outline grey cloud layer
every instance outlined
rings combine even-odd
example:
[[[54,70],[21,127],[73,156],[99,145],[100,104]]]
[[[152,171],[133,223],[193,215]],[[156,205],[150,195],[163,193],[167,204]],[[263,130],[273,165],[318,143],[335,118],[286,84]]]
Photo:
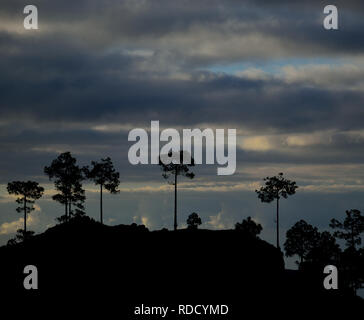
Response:
[[[360,11],[364,6],[358,1],[339,1],[341,32],[331,33],[324,31],[322,27],[324,1],[204,1],[169,1],[165,0],[149,1],[94,1],[61,2],[39,1],[40,16],[43,26],[40,32],[52,37],[64,34],[73,39],[68,40],[84,47],[102,51],[107,47],[127,46],[141,48],[146,46],[155,50],[168,50],[176,58],[182,58],[180,62],[195,66],[236,61],[245,58],[268,58],[286,56],[299,56],[354,54],[362,53],[363,45],[363,20]],[[21,10],[23,3],[19,1],[5,1],[2,5],[4,11],[3,16],[9,19],[10,24],[22,19]]]
[[[360,55],[363,51],[362,18],[357,9],[363,5],[354,1],[338,3],[343,12],[343,28],[338,32],[325,32],[321,26],[322,4],[315,1],[277,1],[273,2],[261,1],[126,1],[82,1],[75,3],[40,1],[38,5],[44,26],[38,33],[10,32],[3,26],[0,38],[1,69],[3,75],[0,81],[0,87],[6,94],[2,96],[0,113],[3,119],[24,117],[29,121],[78,121],[97,122],[101,120],[138,123],[142,113],[146,119],[155,117],[169,123],[184,121],[188,123],[244,121],[245,125],[260,129],[268,127],[285,130],[317,129],[321,127],[339,126],[344,129],[361,127],[358,115],[362,115],[360,108],[363,93],[340,90],[333,92],[326,85],[308,88],[301,84],[283,82],[279,79],[245,79],[199,71],[204,67],[239,61],[253,61],[259,58],[336,56],[346,54]],[[22,3],[18,1],[5,1],[3,15],[14,22]],[[314,80],[319,71],[310,75],[307,81]],[[347,81],[339,76],[336,82]]]

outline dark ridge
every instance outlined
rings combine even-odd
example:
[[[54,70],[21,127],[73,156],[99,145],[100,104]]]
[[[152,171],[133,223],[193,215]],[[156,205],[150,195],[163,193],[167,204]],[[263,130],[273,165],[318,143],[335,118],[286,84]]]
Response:
[[[177,304],[188,303],[229,304],[234,310],[234,318],[238,318],[247,312],[246,308],[256,305],[264,306],[259,312],[275,311],[281,314],[282,309],[274,309],[279,304],[287,311],[304,305],[311,309],[331,310],[333,302],[337,310],[342,304],[363,308],[362,300],[355,298],[340,290],[327,291],[322,288],[323,273],[305,273],[285,269],[282,253],[273,246],[262,240],[248,235],[241,231],[229,230],[214,231],[208,230],[149,231],[145,226],[137,224],[112,226],[103,225],[85,216],[51,228],[43,233],[35,236],[23,243],[0,248],[1,266],[1,287],[3,292],[13,292],[28,298],[34,296],[53,297],[75,296],[79,299],[98,300],[99,307],[119,300],[121,313],[130,313],[132,306],[139,303]],[[31,292],[23,289],[23,267],[31,264],[37,266],[39,274],[39,290]]]

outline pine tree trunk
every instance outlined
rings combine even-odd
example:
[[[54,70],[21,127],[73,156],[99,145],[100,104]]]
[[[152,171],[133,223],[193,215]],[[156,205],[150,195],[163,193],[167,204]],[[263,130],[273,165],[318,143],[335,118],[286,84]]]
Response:
[[[66,197],[65,206],[65,220],[67,223],[68,219],[68,202]]]
[[[177,170],[175,173],[175,184],[174,182],[175,188],[175,195],[174,212],[174,231],[178,230],[177,229]]]
[[[277,246],[278,250],[280,248],[279,241],[279,198],[277,198],[277,211],[276,213],[277,217],[276,215],[277,231]]]
[[[27,227],[27,221],[26,223],[27,217],[27,200],[25,195],[24,200],[24,235],[23,239],[24,241],[26,237]]]
[[[103,199],[102,190],[103,192],[102,183],[100,186],[100,221],[102,225],[103,223]]]

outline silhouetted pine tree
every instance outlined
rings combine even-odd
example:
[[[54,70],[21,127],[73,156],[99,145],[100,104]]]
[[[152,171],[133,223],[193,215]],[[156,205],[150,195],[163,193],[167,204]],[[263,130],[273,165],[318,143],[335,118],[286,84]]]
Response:
[[[309,254],[317,244],[319,239],[319,233],[317,228],[309,224],[305,220],[301,220],[296,223],[287,231],[286,236],[286,240],[284,244],[284,247],[287,257],[291,257],[297,254],[301,261],[296,263],[301,265],[306,259]]]
[[[346,216],[343,222],[333,219],[331,220],[330,227],[334,229],[340,229],[334,232],[334,236],[340,239],[346,240],[347,249],[341,254],[341,262],[343,273],[343,277],[355,294],[356,294],[357,289],[361,288],[364,281],[364,274],[362,268],[361,270],[363,257],[362,258],[363,251],[357,248],[362,242],[361,235],[364,231],[364,216],[362,216],[360,211],[356,209],[346,210]]]
[[[82,181],[85,179],[83,171],[76,163],[76,159],[72,156],[70,152],[61,153],[55,160],[53,160],[50,166],[44,168],[44,173],[48,176],[50,180],[54,179],[55,189],[60,192],[51,198],[65,206],[65,214],[58,219],[60,222],[67,221],[74,215],[83,215],[85,196],[85,192],[82,186]],[[75,208],[75,212],[72,211],[72,204]]]
[[[265,184],[259,190],[254,191],[258,194],[258,198],[263,202],[270,203],[276,199],[276,213],[277,235],[277,248],[280,248],[279,241],[279,200],[282,198],[286,198],[291,195],[295,194],[298,187],[295,181],[291,181],[283,177],[283,173],[280,173],[276,176],[264,178]]]
[[[356,246],[361,244],[361,235],[364,231],[364,216],[362,216],[360,211],[355,209],[351,209],[346,211],[346,216],[345,221],[341,222],[335,219],[331,219],[330,228],[342,230],[343,231],[335,231],[334,236],[340,239],[346,240],[346,244],[348,247],[352,247],[356,250]]]
[[[179,175],[187,177],[193,179],[195,175],[193,172],[190,172],[190,167],[194,165],[194,159],[188,155],[189,160],[190,158],[189,164],[184,164],[184,156],[187,160],[187,154],[186,156],[182,150],[176,154],[172,154],[172,152],[168,152],[168,156],[164,156],[160,157],[159,161],[159,165],[160,165],[163,172],[163,177],[166,179],[173,178],[173,181],[170,181],[170,184],[174,185],[174,230],[177,230],[177,182],[178,184],[177,178]],[[171,159],[170,163],[168,163],[167,159]]]
[[[103,188],[109,191],[110,193],[115,194],[121,191],[117,190],[120,183],[119,176],[121,175],[116,171],[110,158],[108,157],[103,159],[99,162],[92,161],[90,170],[88,167],[83,168],[87,177],[95,183],[95,184],[100,186],[100,222],[103,223]]]
[[[24,216],[24,230],[19,229],[18,233],[23,236],[22,240],[24,241],[27,237],[32,235],[33,233],[27,230],[27,214],[35,209],[33,205],[35,201],[41,198],[44,192],[44,188],[40,186],[37,182],[31,181],[14,181],[7,184],[7,190],[9,194],[20,196],[15,200],[20,206],[15,210],[18,212],[23,212]]]

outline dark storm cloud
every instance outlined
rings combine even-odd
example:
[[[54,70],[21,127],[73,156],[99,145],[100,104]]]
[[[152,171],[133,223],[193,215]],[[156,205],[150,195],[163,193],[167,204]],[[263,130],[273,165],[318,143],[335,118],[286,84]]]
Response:
[[[305,88],[272,81],[255,81],[203,73],[195,69],[211,64],[226,63],[248,59],[291,56],[357,54],[363,50],[362,19],[356,1],[348,1],[337,3],[343,11],[341,32],[326,32],[318,22],[322,20],[322,4],[315,1],[178,1],[123,1],[116,4],[112,1],[80,1],[76,3],[37,1],[44,27],[38,34],[14,33],[5,30],[0,33],[1,73],[0,87],[6,94],[2,96],[0,112],[3,118],[21,116],[38,121],[82,120],[91,122],[102,119],[136,123],[140,121],[140,113],[146,118],[156,117],[171,124],[177,119],[184,119],[186,123],[225,121],[242,121],[256,128],[264,128],[270,126],[274,128],[315,129],[321,126],[326,127],[340,119],[339,127],[358,127],[358,115],[351,117],[344,112],[342,106],[343,100],[357,106],[362,99],[362,93],[332,92],[319,88]],[[2,3],[3,17],[13,18],[19,14],[22,1],[6,1]],[[124,51],[139,49],[151,49],[150,55],[130,54]],[[168,76],[183,72],[189,76],[189,80],[177,80]],[[245,46],[238,45],[240,36]],[[207,52],[204,48],[205,44],[212,48]]]
[[[255,80],[195,71],[191,72],[186,71],[189,78],[185,80],[174,79],[168,72],[161,74],[152,70],[141,70],[143,64],[153,64],[154,57],[148,58],[136,57],[125,54],[97,56],[92,52],[79,52],[71,49],[67,52],[55,52],[40,47],[25,55],[26,50],[20,50],[21,54],[6,54],[0,62],[2,73],[0,84],[2,92],[0,113],[3,119],[12,118],[41,122],[84,122],[97,123],[101,121],[141,124],[149,119],[158,119],[169,125],[225,122],[254,128],[260,130],[271,128],[283,131],[317,130],[333,127],[343,129],[361,128],[362,124],[361,117],[364,111],[360,106],[364,92],[345,90],[334,90],[324,87],[311,87],[298,83],[288,84],[279,79]],[[60,47],[65,49],[68,43],[62,42]]]
[[[196,67],[213,63],[224,63],[236,61],[243,58],[258,58],[326,55],[359,54],[363,48],[363,10],[363,4],[357,1],[338,1],[334,3],[340,8],[340,32],[327,32],[322,28],[324,1],[191,1],[169,1],[165,0],[149,1],[94,1],[60,2],[38,1],[43,30],[53,37],[65,33],[70,41],[93,50],[101,50],[109,46],[120,45],[134,47],[147,46],[156,49],[168,50],[177,58],[182,56],[181,63]],[[2,6],[4,17],[22,20],[21,11],[23,5],[22,1],[3,1]],[[262,50],[262,42],[267,50]],[[209,51],[205,47],[215,49]]]

